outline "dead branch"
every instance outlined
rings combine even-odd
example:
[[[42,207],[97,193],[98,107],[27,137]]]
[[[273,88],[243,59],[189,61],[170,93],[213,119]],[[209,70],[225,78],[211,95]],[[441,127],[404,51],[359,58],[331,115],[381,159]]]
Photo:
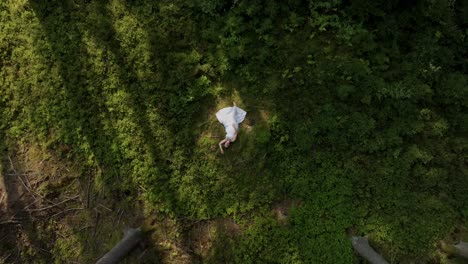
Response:
[[[86,208],[80,207],[78,208],[72,208],[66,209],[53,215],[47,218],[52,218],[61,214],[71,211],[83,210]]]
[[[120,213],[119,217],[118,218],[117,224],[119,224],[122,216],[124,212],[123,209]]]
[[[21,176],[18,175],[17,179],[18,178],[19,178],[22,184],[28,192],[30,192],[34,197],[34,194],[30,188],[28,187],[24,181]]]
[[[38,196],[39,197],[44,200],[52,204],[56,204],[55,203],[47,199],[41,195],[35,192],[28,187],[24,181],[21,176],[18,176],[18,177],[20,180],[22,184],[31,195],[32,195],[36,200]]]
[[[0,225],[7,224],[19,224],[20,222],[16,220],[8,220],[6,221],[0,222]]]
[[[13,253],[9,253],[5,258],[4,256],[1,260],[0,258],[1,262],[0,260],[1,263],[6,263],[6,262],[8,259],[12,254]]]
[[[24,222],[31,222],[39,220],[35,218],[14,218],[14,216],[13,216],[8,220],[7,220],[0,222],[0,225],[5,224],[22,224]]]
[[[144,188],[140,183],[139,187],[145,192],[148,192],[146,188]]]
[[[15,169],[11,158],[8,154],[9,163],[10,161],[11,170],[12,170],[16,173],[17,173],[16,169]]]
[[[65,187],[65,189],[68,189],[79,179],[75,178],[70,184]]]
[[[36,199],[35,198],[34,202],[31,203],[25,207],[24,208],[23,210],[25,210],[29,208],[31,206],[35,204],[40,200]]]
[[[79,195],[72,197],[64,200],[58,203],[48,206],[42,208],[32,209],[26,210],[30,212],[46,210],[60,205],[69,201],[72,200],[79,198]]]
[[[138,259],[141,260],[144,255],[145,255],[148,250],[148,248],[147,248],[139,255]]]
[[[88,184],[86,194],[86,208],[89,208],[90,200],[90,195],[91,179],[91,173],[89,173],[88,180]]]
[[[35,175],[39,175],[39,173],[9,173],[4,175],[11,176],[28,176]]]
[[[100,212],[95,208],[94,208],[96,215],[95,219],[95,223],[93,232],[93,236],[95,239],[97,231],[97,227],[99,223],[100,216]]]
[[[86,225],[86,226],[79,228],[78,231],[80,231],[84,229],[86,229],[94,226],[90,225]]]
[[[101,204],[97,205],[109,211],[110,212],[111,212],[113,211],[109,208],[105,206],[100,203]]]
[[[0,243],[1,242],[7,238],[8,236],[9,235],[5,235],[0,239]]]
[[[49,251],[40,247],[36,246],[36,248],[44,252],[45,253],[46,253],[53,256],[53,254]]]

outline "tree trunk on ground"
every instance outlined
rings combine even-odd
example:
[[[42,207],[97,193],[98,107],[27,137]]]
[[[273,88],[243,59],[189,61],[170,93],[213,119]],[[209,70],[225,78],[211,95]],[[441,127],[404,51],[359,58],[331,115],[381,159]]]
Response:
[[[110,264],[117,263],[121,260],[141,241],[142,237],[142,233],[140,228],[134,229],[136,228],[130,228],[124,232],[124,236],[122,240],[110,251],[106,254],[100,259],[98,260],[96,264]]]
[[[468,243],[464,242],[459,242],[458,244],[454,245],[454,246],[456,250],[456,254],[465,258],[468,258]]]
[[[367,239],[362,237],[352,237],[351,240],[354,248],[360,255],[371,263],[374,264],[388,264],[388,262],[370,246]]]

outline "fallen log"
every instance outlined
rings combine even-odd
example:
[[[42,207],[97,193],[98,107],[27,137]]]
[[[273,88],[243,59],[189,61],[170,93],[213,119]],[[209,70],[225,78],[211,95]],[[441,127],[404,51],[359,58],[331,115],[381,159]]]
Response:
[[[95,263],[97,264],[112,264],[117,263],[121,260],[141,241],[142,237],[142,232],[140,228],[131,228],[124,231],[124,236],[120,242],[115,246],[106,254]]]
[[[468,243],[464,242],[459,242],[458,244],[454,245],[454,247],[456,250],[456,254],[465,258],[468,258]]]
[[[367,238],[361,237],[357,237],[353,236],[351,239],[353,247],[361,256],[367,260],[372,264],[388,264],[388,262],[369,245]]]

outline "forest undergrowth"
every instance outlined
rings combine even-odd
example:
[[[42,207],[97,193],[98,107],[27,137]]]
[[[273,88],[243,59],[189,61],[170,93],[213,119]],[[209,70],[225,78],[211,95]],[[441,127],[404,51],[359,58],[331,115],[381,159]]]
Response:
[[[363,263],[353,251],[349,236],[367,236],[373,247],[392,263],[458,263],[443,247],[467,238],[468,200],[467,148],[468,98],[467,30],[468,6],[466,1],[425,0],[411,1],[298,1],[220,1],[216,0],[174,1],[5,0],[0,2],[0,149],[2,178],[0,188],[0,261],[7,263],[63,263],[68,260],[86,264],[97,260],[119,240],[125,227],[143,226],[146,241],[131,254],[126,262],[201,263]],[[217,144],[225,134],[214,113],[234,102],[248,112],[237,141],[221,156]]]

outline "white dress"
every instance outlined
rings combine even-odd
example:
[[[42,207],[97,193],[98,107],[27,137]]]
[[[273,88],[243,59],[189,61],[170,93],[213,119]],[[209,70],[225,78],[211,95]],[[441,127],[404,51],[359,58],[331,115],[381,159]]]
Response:
[[[226,132],[226,138],[230,140],[234,137],[235,131],[239,129],[239,123],[243,122],[247,113],[246,111],[236,106],[232,107],[227,107],[220,110],[216,113],[216,116],[218,120],[222,123],[225,128]],[[232,126],[234,124],[235,128]]]

